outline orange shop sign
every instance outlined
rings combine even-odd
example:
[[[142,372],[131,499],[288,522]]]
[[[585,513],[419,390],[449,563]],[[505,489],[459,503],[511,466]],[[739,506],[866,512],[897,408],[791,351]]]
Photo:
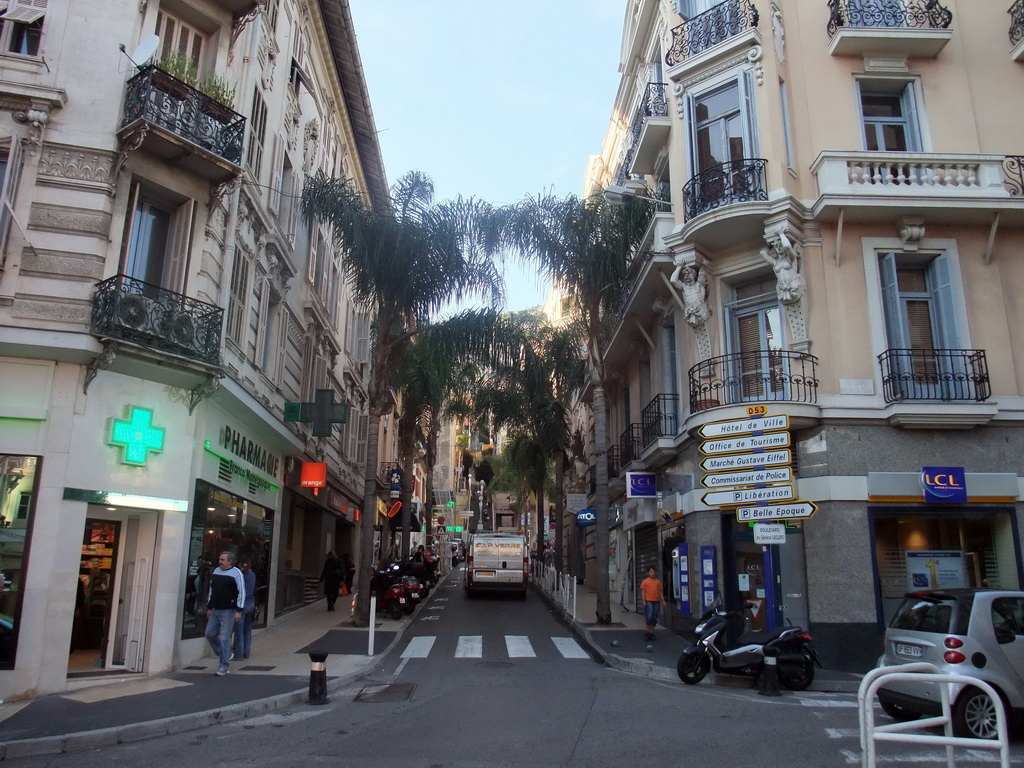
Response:
[[[302,464],[300,480],[300,485],[303,487],[321,488],[326,486],[326,480],[327,468],[326,463],[318,462],[307,462]]]

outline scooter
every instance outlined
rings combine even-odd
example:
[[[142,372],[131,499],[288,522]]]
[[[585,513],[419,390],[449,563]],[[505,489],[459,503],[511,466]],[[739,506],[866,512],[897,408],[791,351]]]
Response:
[[[746,631],[739,636],[736,647],[727,648],[726,631],[730,619],[747,620],[741,611],[753,608],[754,603],[745,603],[740,611],[731,612],[724,610],[721,598],[717,598],[703,615],[695,629],[698,639],[694,644],[684,650],[677,663],[677,674],[684,683],[692,685],[699,683],[713,667],[716,673],[742,675],[752,677],[756,683],[764,668],[765,648],[772,647],[778,650],[777,663],[777,678],[783,687],[796,691],[806,690],[814,680],[814,664],[821,667],[812,643],[812,637],[800,627],[793,626],[780,628],[772,632],[761,630]]]
[[[377,596],[377,610],[387,612],[392,619],[398,620],[406,612],[411,613],[414,606],[410,605],[398,566],[392,565],[376,571],[371,581],[371,589]]]

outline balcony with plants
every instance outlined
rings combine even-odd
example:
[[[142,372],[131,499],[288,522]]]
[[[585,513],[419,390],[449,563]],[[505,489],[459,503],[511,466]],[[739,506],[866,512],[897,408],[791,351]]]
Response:
[[[725,56],[737,48],[748,44],[746,33],[756,30],[759,22],[759,12],[750,0],[727,0],[671,29],[671,45],[665,57],[666,64],[671,68],[678,68],[672,75],[675,77],[693,67],[698,66],[711,57],[712,51]]]
[[[91,333],[102,338],[128,342],[148,349],[178,356],[216,367],[220,361],[223,309],[218,307],[125,275],[117,275],[97,284],[92,308]]]
[[[123,145],[136,146],[188,171],[217,182],[226,180],[240,171],[246,119],[232,109],[235,88],[222,77],[214,75],[199,79],[193,62],[182,56],[172,56],[143,68],[128,81],[123,114],[118,133]]]
[[[861,56],[865,54],[880,53],[918,58],[936,58],[952,37],[953,14],[937,0],[828,0],[829,17],[827,31],[830,40],[829,53],[835,56]]]

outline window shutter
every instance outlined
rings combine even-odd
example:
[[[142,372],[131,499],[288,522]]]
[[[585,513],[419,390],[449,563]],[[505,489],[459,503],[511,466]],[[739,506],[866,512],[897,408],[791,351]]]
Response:
[[[168,261],[166,269],[166,282],[165,287],[177,293],[185,293],[185,280],[187,271],[195,210],[195,201],[190,199],[177,209],[172,223],[171,242],[168,251]]]
[[[9,2],[7,10],[2,19],[6,21],[11,21],[28,24],[33,23],[44,17],[46,13],[48,0],[13,0],[13,2]]]
[[[271,210],[280,216],[282,194],[284,153],[284,149],[286,145],[286,140],[283,133],[279,132],[275,137],[273,149],[271,187],[269,191],[268,205]]]
[[[0,246],[6,247],[6,243],[10,225],[13,218],[13,209],[18,185],[20,180],[23,152],[20,139],[13,137],[8,152],[6,168],[0,189]]]
[[[743,72],[738,80],[740,95],[740,101],[744,113],[743,122],[745,134],[744,139],[744,158],[755,158],[759,156],[759,147],[755,107],[753,80],[752,72],[748,71]]]
[[[688,149],[690,165],[690,170],[689,177],[691,178],[697,175],[700,171],[697,146],[697,128],[695,100],[691,93],[685,93],[685,110],[686,114]]]
[[[265,371],[269,350],[266,340],[267,329],[270,312],[270,278],[264,274],[260,281],[258,296],[257,316],[256,320],[257,324],[254,350],[253,361],[261,371]]]
[[[896,255],[892,253],[882,255],[879,263],[880,269],[883,306],[888,344],[890,348],[901,349],[909,348],[909,341],[903,319],[900,303],[896,269]]]
[[[356,463],[362,466],[366,461],[366,447],[368,436],[368,428],[369,416],[366,414],[360,414],[359,419],[359,430],[358,445],[356,459]]]
[[[307,276],[308,280],[311,285],[315,285],[316,271],[317,266],[316,264],[319,238],[319,230],[315,225],[311,225],[311,232]]]
[[[915,95],[915,91],[913,83],[908,83],[902,92],[900,97],[901,105],[907,126],[906,137],[908,151],[921,151],[921,142]]]
[[[125,222],[121,260],[119,272],[123,274],[127,273],[129,259],[131,254],[133,241],[135,237],[136,212],[138,207],[141,184],[136,181],[131,184]]]
[[[957,349],[961,346],[955,318],[954,307],[951,262],[949,254],[943,253],[936,257],[929,266],[927,277],[933,306],[936,335],[935,343],[938,348]]]

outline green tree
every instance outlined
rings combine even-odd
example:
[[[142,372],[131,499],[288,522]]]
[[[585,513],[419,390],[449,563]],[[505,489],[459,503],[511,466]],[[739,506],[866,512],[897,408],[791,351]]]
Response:
[[[609,567],[609,499],[607,453],[609,443],[605,387],[607,378],[604,362],[606,344],[616,320],[617,304],[626,285],[627,269],[649,226],[653,213],[653,205],[633,198],[622,205],[612,205],[599,196],[583,199],[573,196],[558,198],[549,195],[527,198],[519,204],[496,212],[496,222],[504,240],[524,258],[537,260],[548,275],[574,302],[585,331],[591,402],[594,416],[596,475],[595,510],[596,514],[597,588],[596,620],[600,624],[611,623]]]
[[[379,457],[380,424],[382,416],[392,408],[393,398],[389,392],[413,336],[428,327],[432,317],[447,304],[481,296],[495,306],[503,299],[501,279],[491,257],[497,252],[497,243],[487,239],[488,229],[477,224],[487,220],[492,208],[481,201],[460,198],[435,205],[433,183],[427,176],[414,171],[401,177],[391,189],[391,207],[381,210],[373,209],[350,181],[328,178],[321,174],[306,181],[301,204],[308,223],[319,219],[328,229],[334,247],[342,255],[344,275],[356,301],[367,309],[371,318],[371,370],[368,391],[369,420],[357,576],[357,600],[353,623],[368,627],[374,524],[376,516],[376,475]],[[493,321],[493,313],[480,311],[462,313],[463,323],[484,326]]]

